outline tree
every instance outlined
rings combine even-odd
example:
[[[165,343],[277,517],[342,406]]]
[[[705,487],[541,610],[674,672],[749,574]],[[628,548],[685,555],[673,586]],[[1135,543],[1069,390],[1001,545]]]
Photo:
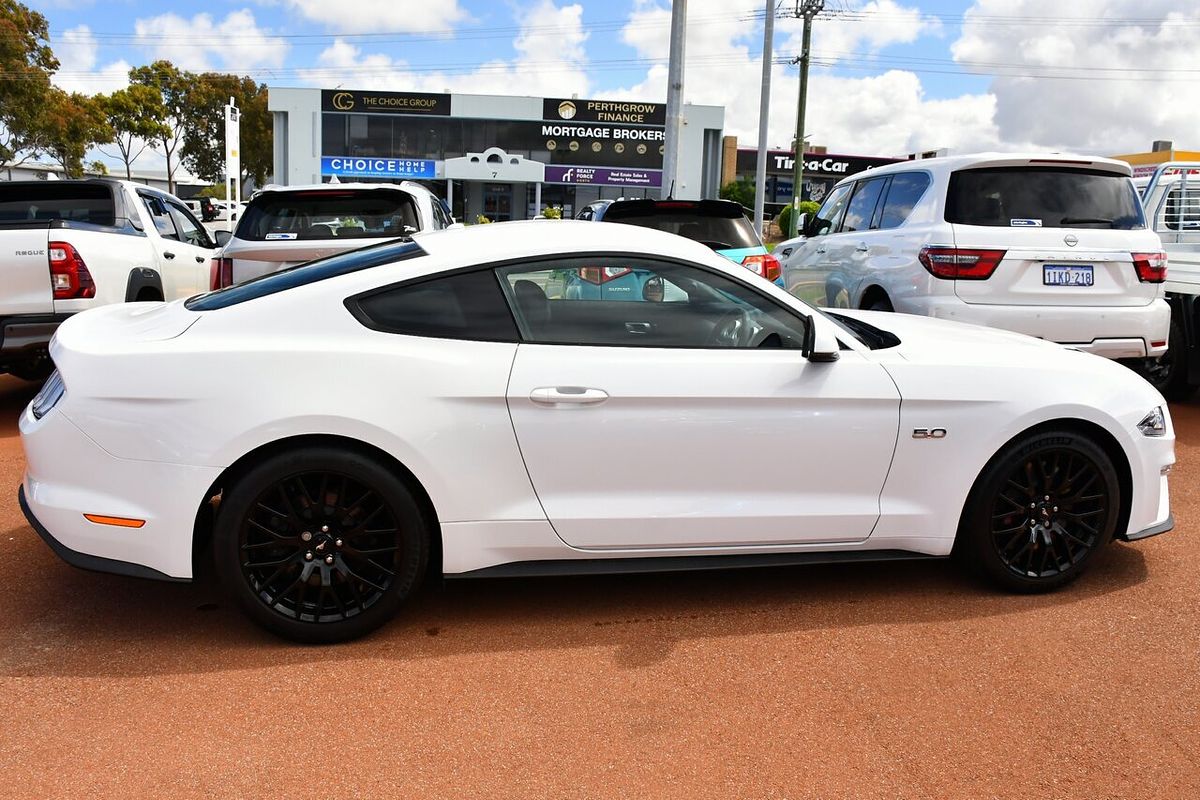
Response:
[[[184,140],[184,120],[188,112],[188,93],[197,76],[181,70],[168,61],[159,59],[150,65],[131,69],[129,75],[131,84],[145,86],[159,92],[163,111],[160,121],[163,126],[158,135],[151,140],[151,146],[165,157],[169,192],[175,193],[174,173],[179,161],[179,150]]]
[[[127,179],[131,179],[131,165],[144,151],[152,141],[160,141],[171,134],[163,120],[166,115],[161,92],[146,85],[132,84],[127,88],[114,92],[108,96],[98,96],[108,123],[113,131],[115,144],[125,165]]]
[[[776,218],[776,223],[783,234],[787,236],[790,230],[790,222],[792,211],[792,207],[790,203],[782,209]],[[801,201],[799,204],[799,213],[808,213],[810,220],[820,208],[820,204],[813,201]]]
[[[184,163],[194,175],[214,183],[222,181],[225,176],[224,108],[233,96],[240,113],[240,180],[253,179],[258,186],[265,182],[273,160],[273,120],[267,109],[267,88],[250,78],[218,73],[204,73],[196,76],[188,93],[184,125],[186,140],[182,151]]]
[[[50,75],[60,66],[49,45],[48,23],[44,16],[13,0],[0,0],[0,75],[4,76],[0,83],[0,164],[17,165],[41,153],[45,147],[41,136],[45,131],[38,121],[45,99],[51,88]]]
[[[755,184],[745,178],[730,182],[721,187],[719,194],[720,198],[737,202],[747,208],[753,208],[755,203]]]
[[[88,150],[98,144],[112,141],[113,131],[106,118],[102,104],[96,98],[78,93],[69,93],[54,87],[47,96],[39,116],[38,127],[44,134],[45,150],[63,169],[67,178],[83,177],[83,160]]]

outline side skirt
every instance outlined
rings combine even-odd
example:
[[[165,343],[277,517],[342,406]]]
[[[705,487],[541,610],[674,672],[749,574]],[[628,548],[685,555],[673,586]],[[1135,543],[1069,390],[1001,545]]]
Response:
[[[459,573],[445,574],[446,579],[620,574],[674,572],[784,566],[889,561],[906,561],[940,559],[945,557],[900,550],[876,550],[872,551],[835,551],[823,552],[647,557],[595,559],[569,559],[515,562]]]

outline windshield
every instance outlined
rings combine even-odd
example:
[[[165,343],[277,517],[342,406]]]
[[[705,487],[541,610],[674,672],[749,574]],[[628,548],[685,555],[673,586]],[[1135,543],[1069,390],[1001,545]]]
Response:
[[[947,222],[977,226],[1012,227],[1090,228],[1132,230],[1146,227],[1141,206],[1131,180],[1123,176],[1103,171],[1031,167],[1004,167],[958,171],[950,177],[945,216]]]
[[[310,240],[352,238],[392,238],[404,236],[421,230],[414,199],[407,192],[392,190],[314,190],[291,192],[268,192],[252,200],[237,228],[236,237],[246,241],[281,240]]]

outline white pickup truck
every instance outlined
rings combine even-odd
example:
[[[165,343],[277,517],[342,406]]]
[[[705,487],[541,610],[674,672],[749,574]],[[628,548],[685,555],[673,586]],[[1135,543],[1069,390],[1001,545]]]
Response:
[[[1200,385],[1200,162],[1173,161],[1158,165],[1152,175],[1136,177],[1134,181],[1140,192],[1148,223],[1159,236],[1167,256],[1168,270],[1164,287],[1171,312],[1168,352],[1145,368],[1146,377],[1170,399],[1183,399],[1193,394]]]
[[[121,302],[171,300],[207,291],[211,281],[211,259],[216,243],[180,200],[164,192],[132,182],[102,178],[79,181],[44,181],[0,182],[0,365],[0,371],[32,380],[44,376],[51,368],[46,348],[57,326],[70,315],[99,305]]]

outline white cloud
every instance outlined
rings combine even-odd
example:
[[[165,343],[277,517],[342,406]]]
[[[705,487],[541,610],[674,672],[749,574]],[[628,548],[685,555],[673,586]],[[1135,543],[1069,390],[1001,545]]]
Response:
[[[1173,139],[1183,149],[1200,144],[1200,87],[1193,72],[1157,73],[1144,70],[1194,70],[1200,8],[1194,3],[1179,3],[1174,0],[1086,0],[1048,5],[1041,0],[977,0],[967,12],[962,36],[951,46],[955,60],[965,64],[1014,64],[1015,68],[980,67],[982,71],[1004,73],[993,79],[990,88],[995,97],[997,134],[1005,141],[1030,141],[1041,147],[1108,154],[1148,150],[1153,139]],[[993,19],[996,15],[1041,18],[1037,24],[999,25]],[[1052,80],[1046,75],[1066,75],[1088,79]],[[1098,80],[1102,77],[1136,78],[1140,80]]]
[[[87,94],[108,93],[128,86],[129,63],[121,59],[98,68],[99,45],[88,26],[80,25],[63,32],[52,44],[60,63],[60,68],[53,78],[53,82],[65,91],[76,91]]]
[[[217,23],[210,14],[202,13],[187,19],[172,13],[135,21],[135,30],[138,40],[150,52],[150,60],[167,59],[182,69],[200,71],[218,69],[237,72],[257,68],[282,66],[288,50],[287,42],[260,29],[251,11],[245,9],[232,12]]]
[[[371,89],[407,89],[421,91],[512,95],[552,95],[586,91],[590,84],[584,45],[588,36],[582,25],[582,6],[578,4],[559,6],[552,0],[538,0],[516,14],[520,29],[512,44],[517,55],[512,59],[498,59],[486,62],[468,71],[415,72],[409,62],[379,53],[364,53],[363,49],[340,38],[319,54],[317,68],[301,72],[301,80],[322,86],[349,85]]]
[[[995,144],[995,132],[991,122],[993,99],[986,95],[968,95],[950,100],[926,99],[919,77],[909,71],[891,70],[873,77],[838,77],[816,67],[811,72],[805,130],[809,142],[846,153],[892,155],[942,147],[975,149]],[[736,135],[744,147],[757,143],[761,79],[762,5],[754,0],[693,0],[689,5],[684,96],[687,103],[724,106],[726,133]],[[862,22],[845,22],[823,17],[816,23],[813,50],[824,47],[826,53],[873,52],[891,44],[915,41],[920,36],[941,33],[938,24],[922,17],[917,10],[886,0],[875,0],[862,8],[882,16]],[[643,58],[667,59],[670,10],[651,0],[638,0],[621,36]],[[789,148],[795,133],[798,68],[779,64],[773,67],[768,138],[771,147]],[[606,95],[662,102],[666,97],[667,69],[655,64],[638,84]],[[774,51],[777,58],[800,53],[802,21],[790,18],[776,20]]]
[[[286,0],[286,5],[307,19],[340,33],[362,33],[380,31],[402,31],[408,33],[426,33],[450,29],[467,18],[467,14],[459,5],[458,0],[360,0],[348,3],[339,3],[326,0]]]

